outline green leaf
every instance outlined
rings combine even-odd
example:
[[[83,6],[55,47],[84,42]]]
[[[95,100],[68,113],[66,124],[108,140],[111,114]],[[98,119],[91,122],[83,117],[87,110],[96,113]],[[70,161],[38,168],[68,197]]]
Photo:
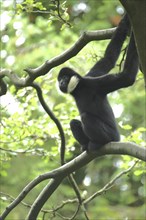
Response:
[[[38,2],[35,4],[33,5],[40,10],[45,10],[47,9],[43,6],[42,2]]]
[[[127,124],[128,125],[122,125],[122,128],[125,130],[131,130],[132,128],[132,126],[131,126]]]

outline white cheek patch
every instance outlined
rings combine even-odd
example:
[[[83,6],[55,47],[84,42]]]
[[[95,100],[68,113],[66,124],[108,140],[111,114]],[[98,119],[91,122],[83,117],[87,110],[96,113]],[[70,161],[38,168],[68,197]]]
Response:
[[[72,76],[68,84],[67,91],[69,93],[70,93],[75,89],[79,82],[79,78],[76,76]]]

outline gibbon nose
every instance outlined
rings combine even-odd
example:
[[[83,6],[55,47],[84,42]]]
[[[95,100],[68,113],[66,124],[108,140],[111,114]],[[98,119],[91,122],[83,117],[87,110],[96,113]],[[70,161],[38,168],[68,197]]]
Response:
[[[60,80],[59,85],[60,88],[64,87],[62,88],[64,88],[66,83],[65,82],[64,80]]]
[[[59,87],[62,92],[66,92],[67,90],[66,82],[64,80],[60,80],[59,83]]]

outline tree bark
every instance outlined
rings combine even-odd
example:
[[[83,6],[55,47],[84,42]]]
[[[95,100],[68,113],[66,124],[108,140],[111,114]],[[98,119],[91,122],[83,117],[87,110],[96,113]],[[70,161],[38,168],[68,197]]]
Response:
[[[138,52],[140,59],[141,68],[145,78],[145,85],[146,83],[146,0],[139,0],[141,1],[135,0],[120,0],[121,3],[127,12],[129,16],[133,29],[134,34],[138,50]]]

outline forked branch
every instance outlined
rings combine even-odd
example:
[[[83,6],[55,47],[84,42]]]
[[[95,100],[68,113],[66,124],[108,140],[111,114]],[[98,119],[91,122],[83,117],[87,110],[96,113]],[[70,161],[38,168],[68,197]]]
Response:
[[[6,209],[3,213],[1,217],[3,219],[22,201],[31,190],[41,182],[48,179],[52,179],[50,183],[49,183],[41,194],[40,194],[35,202],[35,206],[31,209],[30,214],[28,219],[31,220],[30,216],[34,215],[36,218],[40,210],[36,211],[36,210],[41,208],[40,205],[41,204],[43,205],[49,198],[60,184],[65,177],[82,167],[86,165],[94,159],[105,155],[114,155],[112,154],[119,155],[128,155],[134,157],[143,161],[146,161],[146,148],[142,147],[139,146],[133,143],[127,142],[112,142],[104,146],[98,151],[97,151],[90,153],[84,152],[69,162],[58,168],[46,173],[39,176],[28,184],[13,202]],[[53,189],[53,187],[51,184],[55,184]],[[45,195],[44,197],[43,193],[47,194],[47,196]]]

